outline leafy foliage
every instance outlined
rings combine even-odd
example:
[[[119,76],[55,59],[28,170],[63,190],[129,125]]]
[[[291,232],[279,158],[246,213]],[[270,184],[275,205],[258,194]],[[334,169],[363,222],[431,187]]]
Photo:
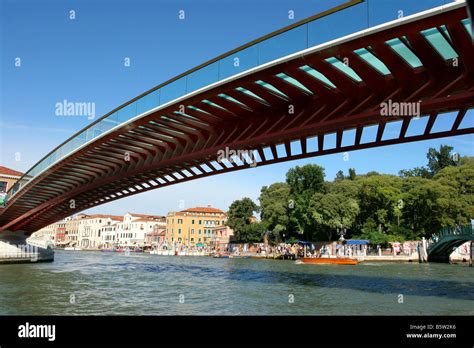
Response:
[[[230,208],[228,225],[234,229],[238,241],[260,241],[268,230],[272,241],[305,239],[312,240],[334,240],[338,228],[347,230],[346,238],[355,238],[368,239],[374,244],[385,245],[390,242],[416,239],[436,233],[443,227],[467,224],[474,215],[474,158],[453,156],[452,147],[442,145],[438,150],[431,148],[427,152],[428,166],[400,171],[400,176],[389,175],[370,172],[364,175],[357,175],[355,169],[350,168],[347,176],[341,171],[337,172],[335,180],[331,182],[324,182],[324,168],[317,165],[296,166],[288,171],[285,183],[277,183],[263,187],[259,198],[260,208],[248,198],[233,202]],[[251,223],[250,216],[261,210],[261,222]]]

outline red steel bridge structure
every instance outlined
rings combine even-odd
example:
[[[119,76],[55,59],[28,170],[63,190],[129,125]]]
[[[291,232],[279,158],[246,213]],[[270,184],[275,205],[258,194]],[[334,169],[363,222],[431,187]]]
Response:
[[[7,206],[0,210],[0,231],[21,231],[28,234],[79,211],[146,191],[208,176],[250,168],[252,164],[249,160],[218,162],[218,151],[226,148],[251,151],[256,154],[258,167],[280,162],[389,145],[474,133],[474,127],[460,128],[464,118],[470,117],[474,103],[474,51],[466,3],[453,3],[317,45],[255,67],[231,77],[218,81],[114,125],[93,139],[82,144],[35,175],[28,173],[10,193]],[[425,130],[416,136],[407,136],[407,130],[414,119],[411,115],[381,115],[381,104],[389,102],[410,105],[419,103],[421,115],[427,118]],[[457,112],[451,128],[440,132],[431,131],[438,117],[447,112]],[[397,136],[386,138],[385,129],[393,122],[400,124]],[[376,129],[374,139],[362,141],[364,132],[370,127]],[[325,140],[335,136],[335,146],[327,147]]]

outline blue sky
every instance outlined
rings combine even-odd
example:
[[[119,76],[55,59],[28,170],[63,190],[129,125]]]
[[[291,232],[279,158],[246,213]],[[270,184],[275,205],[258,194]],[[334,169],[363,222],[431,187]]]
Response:
[[[167,0],[87,1],[32,0],[28,1],[0,0],[1,83],[0,88],[0,164],[21,171],[27,170],[53,148],[91,122],[87,117],[60,117],[55,115],[55,104],[64,100],[95,103],[97,117],[101,116],[128,100],[164,81],[214,57],[256,38],[342,2],[342,0],[260,0],[213,0],[175,1]],[[128,211],[162,214],[185,207],[210,204],[225,210],[233,200],[246,196],[257,199],[261,186],[284,180],[285,174],[290,167],[307,163],[316,163],[325,167],[328,180],[332,180],[336,172],[353,166],[359,174],[374,170],[395,175],[400,169],[425,165],[427,148],[449,143],[461,154],[474,155],[473,135],[351,152],[348,161],[344,161],[342,154],[291,162],[220,175],[148,192],[94,208],[95,212],[122,214]],[[396,18],[400,9],[405,15],[448,1],[442,0],[370,0],[368,24],[373,25]],[[368,20],[349,14],[341,18],[339,30],[348,24]],[[181,9],[185,11],[185,20],[179,20],[178,14]],[[131,67],[124,67],[125,56],[130,58]],[[75,10],[75,20],[69,19],[69,10]],[[294,10],[295,20],[288,19],[289,10]],[[16,57],[21,58],[21,67],[15,67]]]

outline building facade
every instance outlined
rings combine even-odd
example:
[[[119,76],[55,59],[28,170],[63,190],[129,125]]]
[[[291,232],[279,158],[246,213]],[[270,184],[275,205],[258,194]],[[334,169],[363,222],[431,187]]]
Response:
[[[157,228],[166,228],[166,217],[162,216],[130,213],[124,215],[122,222],[117,224],[117,246],[137,246],[141,247],[146,246],[146,234],[152,232]]]
[[[224,251],[228,249],[230,243],[232,243],[234,235],[234,232],[230,227],[223,225],[213,228],[212,231],[211,245],[215,250],[220,251]]]
[[[87,215],[82,217],[79,224],[78,233],[78,244],[81,248],[86,249],[98,249],[102,247],[102,240],[101,236],[102,230],[104,226],[108,226],[114,223],[123,220],[121,216],[108,215],[100,214],[96,214],[92,215]]]
[[[199,247],[205,247],[210,245],[213,237],[213,228],[224,225],[227,218],[226,213],[219,209],[209,206],[207,207],[196,207],[177,212],[170,212],[166,219],[166,239],[168,245],[176,247],[182,246]]]

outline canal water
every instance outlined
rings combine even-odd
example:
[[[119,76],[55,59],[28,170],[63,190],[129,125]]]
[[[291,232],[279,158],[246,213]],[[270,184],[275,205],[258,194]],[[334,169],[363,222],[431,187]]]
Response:
[[[140,254],[125,255],[121,253],[57,251],[55,262],[39,264],[5,265],[0,266],[0,315],[246,315],[375,315],[474,315],[474,269],[463,265],[431,264],[403,264],[369,263],[352,266],[324,265],[298,265],[291,261],[240,259],[220,259],[205,257],[181,257]]]

